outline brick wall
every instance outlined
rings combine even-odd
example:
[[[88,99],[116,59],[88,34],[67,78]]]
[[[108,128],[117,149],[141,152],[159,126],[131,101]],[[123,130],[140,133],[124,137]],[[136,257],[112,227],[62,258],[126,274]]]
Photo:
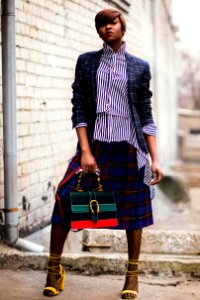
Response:
[[[102,43],[97,34],[94,25],[94,16],[100,10],[109,6],[108,1],[70,0],[17,0],[16,5],[16,41],[17,71],[16,75],[17,89],[17,138],[18,160],[18,202],[20,210],[20,231],[22,235],[32,231],[49,222],[57,183],[61,178],[67,166],[67,160],[74,154],[76,141],[75,132],[71,130],[71,84],[73,80],[75,63],[78,55],[83,52],[101,48]],[[151,1],[143,0],[133,0],[128,8],[129,13],[124,13],[127,20],[127,33],[125,37],[128,51],[149,60],[153,71],[153,83],[159,80],[154,76],[155,64],[152,14]],[[169,26],[163,14],[162,24],[169,32],[170,37],[163,41],[159,41],[160,36],[156,36],[157,43],[171,43],[169,47],[174,47]],[[0,165],[0,186],[1,190],[0,207],[3,207],[3,161],[1,152]],[[1,148],[2,153],[2,118],[0,120]],[[162,1],[158,0],[157,10],[162,10]],[[162,52],[163,56],[168,57],[163,45]],[[165,79],[162,75],[159,82],[164,85]],[[156,109],[158,99],[154,97],[154,105]]]

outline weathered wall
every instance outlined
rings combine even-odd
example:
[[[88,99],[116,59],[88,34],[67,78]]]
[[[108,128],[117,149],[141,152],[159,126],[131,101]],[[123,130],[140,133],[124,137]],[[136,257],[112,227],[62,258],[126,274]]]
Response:
[[[200,161],[200,113],[199,111],[184,109],[180,109],[178,110],[179,116],[179,123],[180,135],[179,137],[180,141],[179,145],[180,151],[179,150],[180,158],[181,160],[190,162],[194,162],[199,163]]]
[[[20,227],[21,233],[31,231],[49,222],[56,185],[61,178],[67,165],[67,161],[74,152],[76,143],[75,132],[71,130],[71,84],[73,80],[75,63],[78,55],[83,52],[101,48],[102,43],[97,34],[94,25],[94,16],[100,10],[109,6],[108,1],[70,0],[17,0],[16,5],[16,41],[17,71],[16,75],[17,89],[17,136],[18,158],[18,202],[20,210]],[[125,37],[128,51],[150,61],[153,74],[152,87],[155,95],[153,101],[158,128],[160,157],[163,163],[175,158],[175,125],[174,108],[176,104],[175,97],[173,33],[166,11],[166,7],[171,12],[170,0],[165,8],[162,1],[135,0],[130,2],[131,6],[126,8],[128,13],[124,12],[127,22],[127,33]],[[2,113],[1,111],[0,132],[1,143],[0,174],[0,186],[1,190],[0,207],[3,207],[3,170],[2,147]],[[169,149],[168,145],[169,137],[173,142]]]
[[[152,41],[153,57],[152,66],[153,64],[154,87],[155,107],[156,117],[158,128],[158,145],[160,160],[162,164],[165,168],[177,158],[177,114],[176,109],[177,105],[176,94],[176,83],[175,60],[176,58],[174,48],[174,34],[172,34],[174,28],[171,22],[171,1],[162,1],[148,1],[155,4],[152,9],[153,16],[154,30]]]

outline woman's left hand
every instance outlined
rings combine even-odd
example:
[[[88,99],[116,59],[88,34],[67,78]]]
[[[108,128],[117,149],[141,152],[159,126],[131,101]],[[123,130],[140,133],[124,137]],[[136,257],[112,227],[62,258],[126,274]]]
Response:
[[[152,174],[152,178],[149,184],[152,185],[158,184],[162,179],[163,177],[163,173],[158,162],[152,162],[151,167]]]

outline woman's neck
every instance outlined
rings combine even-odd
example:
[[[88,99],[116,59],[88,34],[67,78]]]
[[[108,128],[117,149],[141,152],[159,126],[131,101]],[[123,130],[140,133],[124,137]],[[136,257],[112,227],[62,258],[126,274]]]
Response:
[[[121,47],[123,43],[121,39],[120,41],[117,41],[116,43],[116,41],[112,43],[113,42],[110,43],[106,43],[112,48],[113,52],[118,52]]]

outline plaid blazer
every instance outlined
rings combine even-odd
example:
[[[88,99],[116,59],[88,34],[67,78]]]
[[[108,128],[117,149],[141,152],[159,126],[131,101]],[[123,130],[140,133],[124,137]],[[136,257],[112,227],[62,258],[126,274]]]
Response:
[[[72,104],[72,119],[73,129],[78,124],[83,122],[87,123],[87,130],[89,143],[92,143],[95,122],[96,118],[96,107],[97,87],[96,76],[103,50],[101,49],[100,51],[88,52],[81,55],[78,58],[75,70],[75,78],[72,87],[73,91]],[[126,55],[127,63],[128,87],[128,97],[132,118],[135,125],[136,135],[139,146],[144,152],[148,152],[146,141],[142,129],[142,127],[153,122],[151,103],[151,99],[152,93],[149,89],[149,85],[151,77],[150,70],[148,62],[127,53]]]

